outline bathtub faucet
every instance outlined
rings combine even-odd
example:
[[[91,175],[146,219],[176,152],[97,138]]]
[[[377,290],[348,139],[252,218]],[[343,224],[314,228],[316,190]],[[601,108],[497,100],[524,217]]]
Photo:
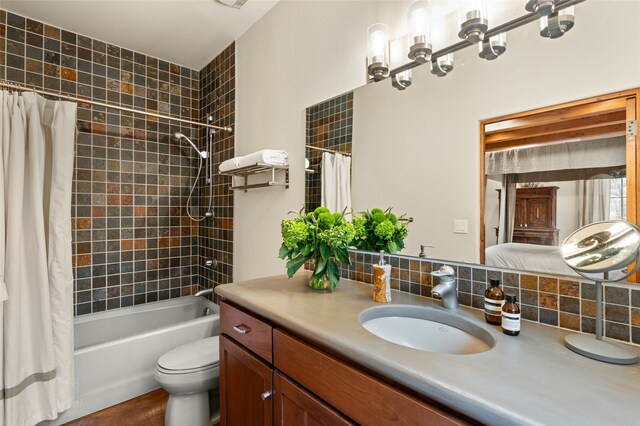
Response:
[[[213,293],[213,288],[211,288],[207,289],[201,290],[195,293],[195,296],[205,296],[212,295]],[[208,307],[205,307],[203,311],[203,316],[208,316],[211,311],[212,310]]]
[[[195,293],[195,296],[203,296],[212,295],[213,293],[213,288],[211,288],[207,289],[201,290]]]

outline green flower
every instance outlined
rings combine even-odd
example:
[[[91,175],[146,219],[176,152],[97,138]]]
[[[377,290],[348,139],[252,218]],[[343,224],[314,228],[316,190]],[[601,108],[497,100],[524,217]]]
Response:
[[[355,231],[353,225],[345,221],[329,229],[318,232],[317,237],[320,242],[324,243],[331,248],[334,248],[344,246],[348,246],[355,236]]]
[[[332,214],[328,212],[324,212],[319,214],[318,219],[318,226],[320,229],[327,230],[333,227],[336,221],[336,219],[333,214]]]
[[[388,240],[392,238],[395,231],[395,227],[391,221],[386,219],[377,225],[374,230],[375,235],[381,239]]]
[[[328,208],[324,207],[318,207],[313,212],[316,217],[318,217],[323,213],[330,213],[330,211]]]
[[[308,224],[301,218],[293,218],[291,219],[286,219],[281,222],[281,229],[284,245],[290,250],[299,248],[308,238],[310,229]]]
[[[385,215],[382,211],[377,212],[373,213],[372,212],[373,219],[375,223],[381,223],[387,219]]]
[[[367,235],[366,229],[366,225],[367,219],[363,216],[359,217],[354,217],[352,221],[352,224],[354,228],[355,234],[355,239],[365,239]]]

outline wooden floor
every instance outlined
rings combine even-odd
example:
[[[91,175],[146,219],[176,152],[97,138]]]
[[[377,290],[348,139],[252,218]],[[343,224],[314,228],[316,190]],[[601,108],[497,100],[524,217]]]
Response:
[[[136,426],[140,425],[149,426],[163,426],[165,410],[169,394],[162,389],[160,389],[117,405],[89,415],[65,424],[65,426]]]

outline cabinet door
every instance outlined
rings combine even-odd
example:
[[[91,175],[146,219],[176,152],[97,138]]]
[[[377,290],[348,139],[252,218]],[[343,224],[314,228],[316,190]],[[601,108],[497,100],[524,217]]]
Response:
[[[527,224],[529,228],[545,228],[549,226],[549,217],[548,213],[549,205],[549,200],[545,198],[533,198],[528,200],[527,201]]]
[[[274,378],[275,386],[275,425],[286,426],[292,425],[301,426],[351,425],[353,424],[343,418],[335,411],[321,401],[310,394],[303,389],[292,382],[280,373],[276,373]]]
[[[273,384],[273,369],[242,347],[224,335],[220,336],[220,366],[221,424],[228,426],[248,426],[273,425],[273,400],[272,396]]]
[[[523,227],[527,220],[526,213],[527,209],[526,200],[520,198],[516,198],[516,202],[514,220],[514,228]]]

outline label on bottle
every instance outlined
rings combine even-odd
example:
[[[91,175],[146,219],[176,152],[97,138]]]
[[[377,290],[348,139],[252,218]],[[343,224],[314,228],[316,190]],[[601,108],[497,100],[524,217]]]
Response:
[[[493,315],[500,316],[502,311],[502,307],[506,300],[496,300],[485,297],[484,300],[484,305],[485,313],[489,315]]]
[[[521,321],[521,313],[510,313],[502,312],[502,328],[509,331],[515,332],[520,331]]]

